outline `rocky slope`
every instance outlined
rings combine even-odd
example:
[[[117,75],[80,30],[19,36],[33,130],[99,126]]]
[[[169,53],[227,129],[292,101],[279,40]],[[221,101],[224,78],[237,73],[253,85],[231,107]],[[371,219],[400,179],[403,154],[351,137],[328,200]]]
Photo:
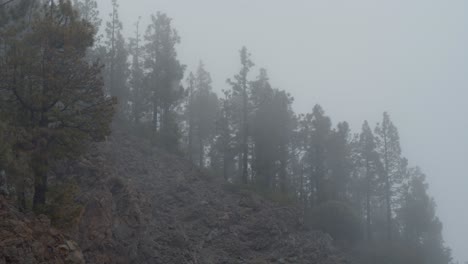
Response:
[[[94,146],[84,158],[76,163],[63,166],[56,176],[75,177],[83,191],[79,199],[85,209],[80,219],[79,225],[72,234],[82,248],[87,263],[173,263],[212,264],[257,263],[326,263],[332,264],[345,262],[334,249],[329,236],[318,232],[313,232],[305,229],[296,210],[275,205],[250,192],[226,187],[224,183],[216,178],[206,176],[184,160],[149,147],[147,143],[116,132],[108,141]]]
[[[43,263],[56,264],[85,264],[84,258],[78,245],[68,237],[65,236],[55,229],[51,227],[49,219],[44,214],[37,217],[25,215],[19,212],[4,197],[0,196],[0,264],[14,263],[29,264]]]
[[[0,201],[0,263],[80,263],[113,264],[125,263],[146,264],[222,264],[311,263],[338,264],[346,262],[333,247],[331,238],[323,233],[306,230],[296,209],[274,204],[248,191],[227,186],[220,178],[206,176],[184,160],[152,148],[145,142],[121,133],[115,133],[108,141],[92,146],[87,155],[77,161],[62,163],[53,172],[50,179],[72,179],[80,186],[80,194],[77,200],[84,206],[76,225],[70,230],[64,230],[66,237],[51,227],[46,217],[29,218],[16,212],[8,203]]]

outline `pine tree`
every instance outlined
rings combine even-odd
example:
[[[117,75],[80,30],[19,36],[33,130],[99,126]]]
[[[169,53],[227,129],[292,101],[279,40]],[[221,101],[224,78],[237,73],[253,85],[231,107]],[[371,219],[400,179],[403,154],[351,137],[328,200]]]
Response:
[[[304,114],[293,114],[291,122],[291,134],[289,152],[290,150],[289,160],[288,164],[290,172],[290,183],[293,189],[291,193],[296,199],[302,210],[302,213],[305,214],[308,205],[308,201],[307,176],[305,172],[305,168],[303,160],[304,154],[306,152],[305,143],[304,145],[305,139],[303,125]]]
[[[183,77],[185,67],[178,61],[175,46],[180,43],[180,39],[176,30],[172,28],[172,21],[166,14],[158,13],[152,16],[152,22],[148,27],[146,32],[145,39],[147,43],[145,47],[145,67],[148,72],[148,79],[149,91],[151,91],[152,114],[154,139],[159,142],[161,146],[167,150],[174,152],[178,151],[180,133],[176,119],[175,107],[179,104],[184,95],[180,82]]]
[[[326,180],[328,176],[327,159],[327,143],[329,139],[331,131],[331,121],[329,117],[325,116],[325,112],[320,105],[315,105],[310,116],[310,126],[311,130],[310,139],[308,143],[308,153],[310,176],[310,181],[313,186],[312,190],[314,191],[312,198],[313,200],[312,204],[318,205],[324,202],[328,199],[328,194],[326,190]]]
[[[123,25],[119,18],[118,10],[119,6],[117,0],[112,0],[112,11],[109,15],[109,20],[106,24],[106,28],[105,30],[106,34],[105,49],[106,49],[105,62],[106,66],[105,71],[105,79],[106,89],[110,95],[117,98],[118,102],[118,107],[117,111],[119,119],[125,119],[128,114],[128,110],[129,90],[127,84],[128,76],[129,78],[128,52],[126,48],[126,43],[122,33]]]
[[[188,83],[187,90],[188,94],[187,98],[186,111],[186,116],[188,129],[187,136],[187,150],[190,162],[192,162],[193,164],[194,158],[194,146],[193,142],[194,138],[194,114],[191,108],[193,107],[194,94],[195,88],[195,77],[191,71],[187,79],[187,85]]]
[[[46,203],[47,178],[50,161],[79,154],[88,140],[100,140],[109,133],[109,125],[112,117],[114,100],[103,95],[100,64],[89,64],[85,58],[87,49],[93,45],[94,30],[91,24],[78,18],[70,3],[66,1],[50,2],[34,9],[31,26],[26,31],[15,31],[15,24],[11,24],[12,33],[5,41],[5,52],[2,56],[2,72],[0,77],[5,92],[0,98],[8,114],[14,119],[12,123],[26,134],[15,143],[17,149],[29,153],[31,160],[30,166],[34,174],[34,194],[33,205],[36,210]]]
[[[240,51],[241,69],[239,74],[235,75],[233,80],[228,79],[228,83],[231,84],[233,91],[234,95],[239,95],[241,99],[241,112],[240,133],[241,139],[239,147],[240,151],[241,177],[241,181],[243,184],[247,184],[249,180],[248,169],[248,165],[249,147],[248,143],[249,137],[249,128],[248,124],[249,108],[249,83],[247,78],[250,70],[254,65],[250,58],[251,56],[246,47],[243,47]]]
[[[261,70],[259,77],[251,84],[252,90],[252,103],[255,108],[252,119],[252,125],[251,129],[254,147],[254,158],[252,166],[255,175],[253,179],[260,188],[269,189],[274,189],[276,182],[276,163],[278,154],[277,152],[276,145],[278,144],[277,139],[273,134],[275,134],[274,120],[276,117],[272,116],[273,112],[273,102],[274,92],[269,83],[267,74],[265,70]]]
[[[222,174],[224,179],[229,182],[232,179],[234,160],[237,150],[238,144],[235,135],[236,134],[235,129],[236,125],[235,118],[235,113],[233,105],[232,95],[231,91],[223,91],[224,97],[219,101],[220,109],[216,122],[216,134],[210,152],[211,167],[213,171]]]
[[[283,193],[287,193],[288,181],[288,165],[290,154],[290,146],[292,134],[292,130],[293,114],[291,109],[291,105],[293,100],[291,96],[285,92],[270,87],[266,70],[261,69],[257,80],[251,83],[252,91],[251,99],[253,111],[251,124],[252,136],[252,143],[254,147],[252,166],[255,173],[255,177],[253,177],[261,188],[274,190],[278,189]]]
[[[386,210],[387,230],[387,239],[391,241],[392,235],[392,199],[394,196],[393,190],[396,185],[401,184],[402,179],[401,170],[402,159],[401,156],[401,149],[399,139],[398,131],[390,119],[388,113],[384,112],[383,115],[383,119],[382,123],[377,125],[375,131],[377,147],[383,168],[384,193]]]
[[[447,264],[451,262],[450,250],[444,246],[444,242],[442,236],[442,225],[437,217],[435,213],[435,204],[434,199],[427,194],[428,185],[426,181],[426,176],[419,167],[408,169],[408,175],[409,181],[405,185],[404,198],[402,202],[402,206],[397,215],[401,226],[402,226],[403,238],[415,248],[419,250],[419,254],[423,255],[424,263],[434,264],[439,263]]]
[[[140,31],[140,17],[135,26],[135,37],[131,41],[131,49],[132,61],[130,79],[129,83],[131,88],[131,94],[130,98],[132,107],[131,112],[131,119],[137,127],[138,127],[147,109],[148,103],[149,103],[147,98],[149,94],[146,88],[144,80],[145,79],[142,62],[141,36]]]
[[[98,6],[96,0],[75,0],[73,1],[74,7],[78,12],[79,17],[93,26],[97,35],[97,32],[99,32],[100,27],[102,23],[102,20],[99,15],[99,11]],[[100,36],[96,36],[97,39]]]
[[[203,168],[205,164],[205,153],[208,146],[208,140],[212,138],[215,134],[216,120],[218,116],[219,108],[217,95],[212,91],[210,74],[206,71],[202,62],[201,61],[194,78],[189,80],[189,87],[190,91],[189,100],[189,105],[187,106],[186,113],[189,119],[189,154],[192,160],[196,153],[199,167]],[[193,139],[197,139],[197,148],[194,148]]]
[[[330,136],[328,144],[328,152],[327,159],[330,172],[330,178],[329,182],[330,188],[330,197],[334,200],[346,201],[347,197],[348,187],[350,180],[352,169],[351,146],[350,147],[351,133],[347,122],[342,122],[337,125],[336,129],[333,129]]]
[[[375,138],[369,126],[367,121],[365,121],[362,127],[362,131],[360,135],[358,150],[359,156],[359,166],[364,169],[364,173],[365,199],[366,223],[366,233],[368,241],[372,240],[372,205],[371,203],[373,194],[375,190],[375,183],[380,167],[378,154],[376,150]]]

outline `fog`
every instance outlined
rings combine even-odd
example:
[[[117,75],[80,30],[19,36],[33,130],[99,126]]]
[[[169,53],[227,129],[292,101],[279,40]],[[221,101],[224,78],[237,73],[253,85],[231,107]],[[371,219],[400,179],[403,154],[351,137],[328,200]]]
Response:
[[[388,111],[399,128],[404,155],[409,158],[411,165],[420,165],[428,176],[431,194],[435,197],[438,205],[437,211],[444,225],[445,240],[452,249],[455,260],[466,261],[468,257],[466,249],[468,233],[468,218],[466,189],[468,180],[464,166],[468,163],[468,141],[466,137],[468,126],[466,98],[468,94],[468,19],[466,15],[468,3],[462,0],[444,1],[405,1],[401,0],[391,1],[285,1],[249,0],[229,1],[209,0],[191,1],[169,0],[135,0],[120,2],[120,12],[127,35],[133,34],[133,25],[141,15],[143,24],[147,24],[150,15],[162,10],[173,18],[173,22],[181,37],[181,44],[178,49],[180,61],[188,66],[186,75],[202,60],[211,73],[215,90],[227,89],[226,79],[238,71],[238,51],[242,45],[248,46],[257,67],[267,68],[273,86],[289,91],[295,98],[294,109],[299,112],[310,112],[314,104],[319,103],[335,122],[345,120],[349,122],[354,132],[359,132],[363,120],[367,119],[372,125],[379,121],[383,111]],[[99,1],[102,16],[106,17],[110,10],[110,1]],[[258,71],[254,70],[250,77],[255,78]]]

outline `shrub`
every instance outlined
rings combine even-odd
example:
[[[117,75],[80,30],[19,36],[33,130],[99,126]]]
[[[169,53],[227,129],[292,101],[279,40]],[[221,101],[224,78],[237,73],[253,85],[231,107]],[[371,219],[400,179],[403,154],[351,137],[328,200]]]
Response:
[[[400,240],[396,240],[391,243],[384,243],[376,241],[370,245],[367,242],[362,244],[358,245],[352,255],[357,263],[366,264],[372,264],[376,263],[389,264],[393,263],[406,264],[421,264],[425,263],[419,248],[415,247],[415,246]]]
[[[42,209],[43,211],[51,220],[52,225],[59,228],[65,228],[65,229],[73,227],[79,219],[83,210],[83,206],[75,200],[76,197],[79,193],[79,189],[77,185],[73,183],[65,183],[63,184],[58,184],[50,188],[48,192],[48,200],[46,205]]]
[[[349,206],[342,202],[334,201],[330,201],[318,206],[311,214],[311,223],[313,228],[323,231],[331,235],[336,240],[352,242],[357,241],[361,236],[361,227],[359,217]]]

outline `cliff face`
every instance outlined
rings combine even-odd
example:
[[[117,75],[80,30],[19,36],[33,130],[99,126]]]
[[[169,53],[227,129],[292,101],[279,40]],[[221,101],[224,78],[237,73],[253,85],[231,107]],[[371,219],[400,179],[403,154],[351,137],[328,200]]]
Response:
[[[87,156],[78,162],[62,167],[57,176],[75,177],[83,191],[79,200],[86,206],[74,235],[82,249],[87,263],[191,263],[195,264],[246,263],[346,263],[332,247],[330,236],[317,232],[313,232],[305,229],[295,208],[280,207],[263,199],[252,193],[240,190],[229,190],[221,180],[206,176],[184,160],[151,148],[147,143],[116,133],[107,142],[96,145]]]

